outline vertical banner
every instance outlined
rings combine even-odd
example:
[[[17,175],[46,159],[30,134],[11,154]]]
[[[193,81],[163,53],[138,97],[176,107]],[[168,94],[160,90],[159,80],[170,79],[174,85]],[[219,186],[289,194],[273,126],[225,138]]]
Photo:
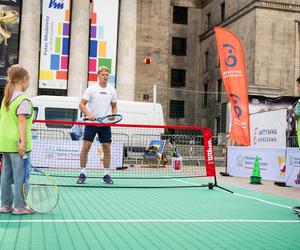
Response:
[[[0,87],[3,87],[6,83],[7,68],[13,64],[18,63],[19,39],[20,21],[20,14],[21,10],[20,5],[20,0],[10,0],[2,1],[0,0]]]
[[[230,138],[240,145],[250,146],[249,112],[248,99],[248,86],[245,67],[243,47],[238,37],[230,31],[224,28],[216,27],[215,32],[217,43],[218,52],[220,60],[220,65],[221,73],[224,84],[231,106],[231,112],[232,118],[230,134]]]
[[[88,80],[89,84],[97,83],[97,69],[101,66],[105,66],[109,68],[110,72],[109,84],[114,87],[116,83],[116,63],[117,49],[118,29],[119,7],[119,0],[92,0],[92,12],[91,16],[90,37],[89,60],[89,69]]]
[[[42,0],[42,15],[41,36],[40,59],[39,82],[39,89],[67,89],[69,54],[69,47],[70,39],[69,41],[70,29],[70,12],[71,0]]]

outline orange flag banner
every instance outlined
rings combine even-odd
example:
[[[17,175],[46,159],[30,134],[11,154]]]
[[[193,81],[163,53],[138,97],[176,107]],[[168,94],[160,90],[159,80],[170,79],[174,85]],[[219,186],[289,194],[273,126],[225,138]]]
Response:
[[[249,146],[250,144],[249,110],[248,101],[248,86],[245,65],[243,48],[239,38],[232,32],[227,29],[220,27],[214,27],[217,43],[218,53],[220,61],[220,68],[223,81],[231,107],[231,114],[232,118],[230,134],[230,139],[241,145]]]

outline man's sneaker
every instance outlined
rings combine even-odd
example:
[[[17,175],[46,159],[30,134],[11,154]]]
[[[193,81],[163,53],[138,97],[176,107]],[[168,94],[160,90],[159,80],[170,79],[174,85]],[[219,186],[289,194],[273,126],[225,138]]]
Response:
[[[12,211],[12,207],[10,205],[6,205],[4,206],[0,209],[0,213],[11,213]]]
[[[86,179],[86,177],[84,173],[80,173],[79,177],[77,181],[77,184],[84,184]]]
[[[106,174],[103,178],[103,183],[108,184],[113,184],[113,180],[111,179],[110,175]]]
[[[32,214],[36,213],[32,210],[28,208],[16,208],[12,210],[12,214],[15,215],[24,215]]]

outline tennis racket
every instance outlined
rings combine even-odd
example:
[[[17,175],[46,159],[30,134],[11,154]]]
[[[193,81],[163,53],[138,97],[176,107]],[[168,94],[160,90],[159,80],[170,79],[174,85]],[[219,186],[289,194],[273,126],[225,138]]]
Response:
[[[112,114],[102,117],[96,119],[96,121],[97,121],[103,124],[114,124],[118,123],[123,119],[122,115],[118,114]],[[90,120],[88,118],[84,118],[84,121]]]
[[[25,165],[25,172],[23,188],[23,196],[26,203],[29,208],[38,213],[47,213],[53,210],[57,206],[59,199],[59,190],[53,178],[48,175],[42,171],[32,165],[26,155],[24,155],[23,158]]]

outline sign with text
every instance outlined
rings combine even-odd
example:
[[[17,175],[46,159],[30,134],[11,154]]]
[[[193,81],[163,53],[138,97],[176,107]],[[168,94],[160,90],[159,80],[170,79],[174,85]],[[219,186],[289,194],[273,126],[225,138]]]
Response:
[[[39,89],[67,89],[69,55],[70,33],[70,10],[71,0],[42,0],[42,16],[41,35],[40,58],[39,81]]]
[[[289,186],[300,188],[300,149],[298,148],[287,148],[287,167],[286,184]]]
[[[287,118],[287,110],[285,109],[278,110],[251,114],[250,117],[250,124],[251,146],[262,147],[286,147],[286,139],[287,121],[286,116]]]
[[[118,30],[119,8],[119,0],[92,0],[92,10],[90,32],[89,64],[89,71],[88,78],[89,84],[97,83],[97,71],[100,66],[106,66],[110,71],[109,84],[114,87],[116,83],[116,66],[117,46]]]
[[[251,147],[233,147],[229,146],[228,149],[228,160],[227,158],[228,173],[231,175],[241,177],[251,177],[256,156],[258,156],[260,165],[260,171],[262,179],[266,179],[281,182],[285,182],[286,168],[286,148],[273,148]]]
[[[80,169],[80,153],[82,146],[82,141],[62,140],[56,140],[58,141],[50,140],[46,140],[35,139],[33,142],[33,147],[31,157],[32,164],[38,167],[60,168],[71,169]],[[89,158],[87,164],[87,169],[103,169],[103,150],[101,144],[97,143],[93,143],[89,152]],[[123,144],[113,143],[111,145],[111,161],[110,168],[112,169],[121,168],[123,161]]]

